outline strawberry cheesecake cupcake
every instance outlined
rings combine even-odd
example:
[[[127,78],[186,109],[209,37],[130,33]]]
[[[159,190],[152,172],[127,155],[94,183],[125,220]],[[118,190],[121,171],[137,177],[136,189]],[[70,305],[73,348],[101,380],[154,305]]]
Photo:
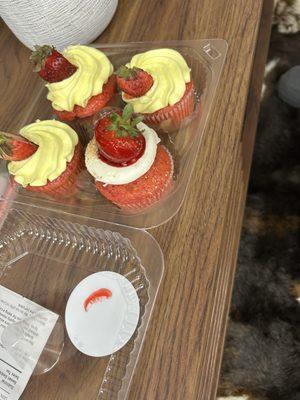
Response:
[[[34,65],[34,70],[47,82],[46,87],[48,90],[47,98],[51,101],[54,113],[62,120],[71,121],[75,119],[83,119],[94,115],[106,105],[116,92],[116,79],[113,73],[113,66],[104,53],[94,48],[87,46],[75,45],[67,47],[61,54],[53,47],[45,45],[46,46],[37,46],[31,56],[31,60]]]
[[[68,125],[59,121],[53,120],[45,120],[36,122],[23,127],[20,131],[20,136],[13,135],[13,138],[8,137],[5,142],[0,143],[2,157],[8,160],[8,171],[13,177],[14,181],[29,191],[44,193],[53,197],[64,197],[73,195],[75,191],[77,177],[84,167],[84,158],[81,146],[78,139],[77,133]]]
[[[167,194],[173,185],[173,161],[171,155],[163,145],[159,144],[160,140],[155,131],[142,122],[141,118],[132,116],[133,110],[131,105],[127,105],[122,112],[118,110],[117,112],[108,111],[100,118],[95,127],[94,137],[87,146],[85,157],[86,168],[94,178],[97,190],[106,198],[124,210],[139,211],[153,205]]]
[[[154,128],[160,129],[166,132],[172,132],[179,129],[181,122],[187,117],[193,113],[195,106],[195,91],[193,83],[191,79],[191,71],[182,55],[175,50],[166,48],[164,49],[156,49],[135,55],[126,66],[121,66],[117,72],[117,83],[122,92],[122,97],[125,102],[131,104],[135,113],[141,113],[144,117],[144,122]]]

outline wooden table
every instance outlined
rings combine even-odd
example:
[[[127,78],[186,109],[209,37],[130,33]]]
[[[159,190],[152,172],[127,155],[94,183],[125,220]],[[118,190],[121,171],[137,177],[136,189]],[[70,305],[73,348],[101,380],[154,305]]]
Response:
[[[214,108],[207,128],[185,203],[178,215],[166,224],[151,231],[160,244],[164,253],[166,266],[165,275],[132,386],[129,398],[139,400],[214,399],[216,390],[237,253],[259,104],[260,90],[270,31],[272,1],[254,0],[129,0],[120,0],[118,10],[112,23],[100,38],[98,42],[180,39],[223,38],[228,41],[229,49]],[[29,52],[14,37],[2,22],[0,26],[1,76],[2,97],[5,89],[5,119],[10,117],[9,111],[18,100],[18,87],[14,79],[20,84],[31,68],[27,62]]]

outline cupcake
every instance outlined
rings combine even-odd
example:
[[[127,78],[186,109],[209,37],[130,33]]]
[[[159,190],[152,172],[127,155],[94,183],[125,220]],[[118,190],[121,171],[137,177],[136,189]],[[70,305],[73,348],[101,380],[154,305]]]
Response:
[[[154,204],[165,196],[171,188],[173,183],[173,161],[171,155],[163,145],[159,144],[160,140],[155,131],[142,122],[139,117],[132,118],[132,105],[127,105],[123,111],[105,113],[95,126],[94,137],[87,146],[85,157],[86,166],[88,171],[95,179],[95,185],[98,191],[106,198],[124,210],[140,211]]]
[[[179,129],[181,122],[187,117],[193,113],[195,106],[195,91],[193,83],[191,79],[191,71],[182,55],[178,52],[172,49],[156,49],[135,55],[126,66],[121,66],[117,72],[117,83],[122,92],[122,97],[125,102],[131,104],[135,113],[141,113],[144,117],[144,122],[155,129],[159,129],[169,133]]]
[[[61,54],[53,47],[45,45],[46,46],[37,46],[31,56],[31,60],[35,67],[34,69],[47,82],[46,86],[48,90],[47,98],[52,102],[53,112],[59,119],[69,121],[76,119],[81,119],[93,116],[106,105],[116,92],[116,79],[113,73],[113,66],[104,53],[92,47],[77,45],[67,47]]]
[[[14,140],[7,140],[6,143],[0,143],[1,148],[7,146],[11,149],[8,155],[2,157],[9,160],[8,165],[8,171],[13,177],[14,181],[25,188],[26,190],[43,193],[54,197],[67,196],[73,195],[76,188],[75,182],[78,176],[84,167],[84,159],[82,149],[78,139],[77,133],[69,126],[64,123],[53,120],[46,120],[33,123],[24,127],[20,131],[20,136],[16,136]]]

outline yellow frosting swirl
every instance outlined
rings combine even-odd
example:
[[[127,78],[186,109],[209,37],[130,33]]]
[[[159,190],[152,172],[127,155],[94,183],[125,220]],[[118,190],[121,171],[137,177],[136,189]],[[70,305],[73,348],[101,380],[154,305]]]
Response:
[[[93,96],[102,92],[103,85],[106,83],[113,72],[113,66],[104,53],[92,47],[77,45],[67,47],[63,53],[64,57],[68,59],[73,65],[77,66],[76,72],[68,78],[58,82],[45,84],[49,91],[47,97],[52,103],[53,108],[60,111],[72,111],[75,105],[85,107],[89,99]]]
[[[25,138],[38,145],[38,149],[33,155],[26,159],[21,161],[11,161],[8,165],[8,172],[14,176],[15,181],[25,187],[26,185],[37,186],[42,186],[46,184],[48,180],[53,181],[66,170],[67,162],[71,161],[73,156],[75,147],[78,142],[78,137],[76,132],[69,126],[61,122],[54,120],[46,120],[33,123],[26,126],[21,129],[20,134]]]
[[[135,55],[127,65],[129,67],[137,67],[142,69],[151,74],[153,81],[153,85],[146,94],[140,97],[129,99],[122,95],[124,101],[132,103],[135,112],[147,113],[151,113],[169,105],[173,105],[181,99],[186,89],[186,83],[190,82],[190,69],[181,54],[172,49],[156,49]]]

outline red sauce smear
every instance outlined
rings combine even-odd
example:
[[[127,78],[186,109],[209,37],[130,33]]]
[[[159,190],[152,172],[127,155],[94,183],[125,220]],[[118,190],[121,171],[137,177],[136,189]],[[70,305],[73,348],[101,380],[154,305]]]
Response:
[[[104,288],[101,288],[97,290],[89,295],[84,302],[84,308],[86,312],[87,310],[89,305],[101,300],[101,298],[105,297],[107,299],[111,297],[112,296],[112,292],[108,289]]]
[[[144,145],[141,149],[141,150],[137,156],[126,162],[119,163],[108,160],[107,158],[98,152],[98,158],[107,164],[111,166],[118,167],[125,167],[134,164],[140,158],[141,158],[145,151],[145,143]]]

